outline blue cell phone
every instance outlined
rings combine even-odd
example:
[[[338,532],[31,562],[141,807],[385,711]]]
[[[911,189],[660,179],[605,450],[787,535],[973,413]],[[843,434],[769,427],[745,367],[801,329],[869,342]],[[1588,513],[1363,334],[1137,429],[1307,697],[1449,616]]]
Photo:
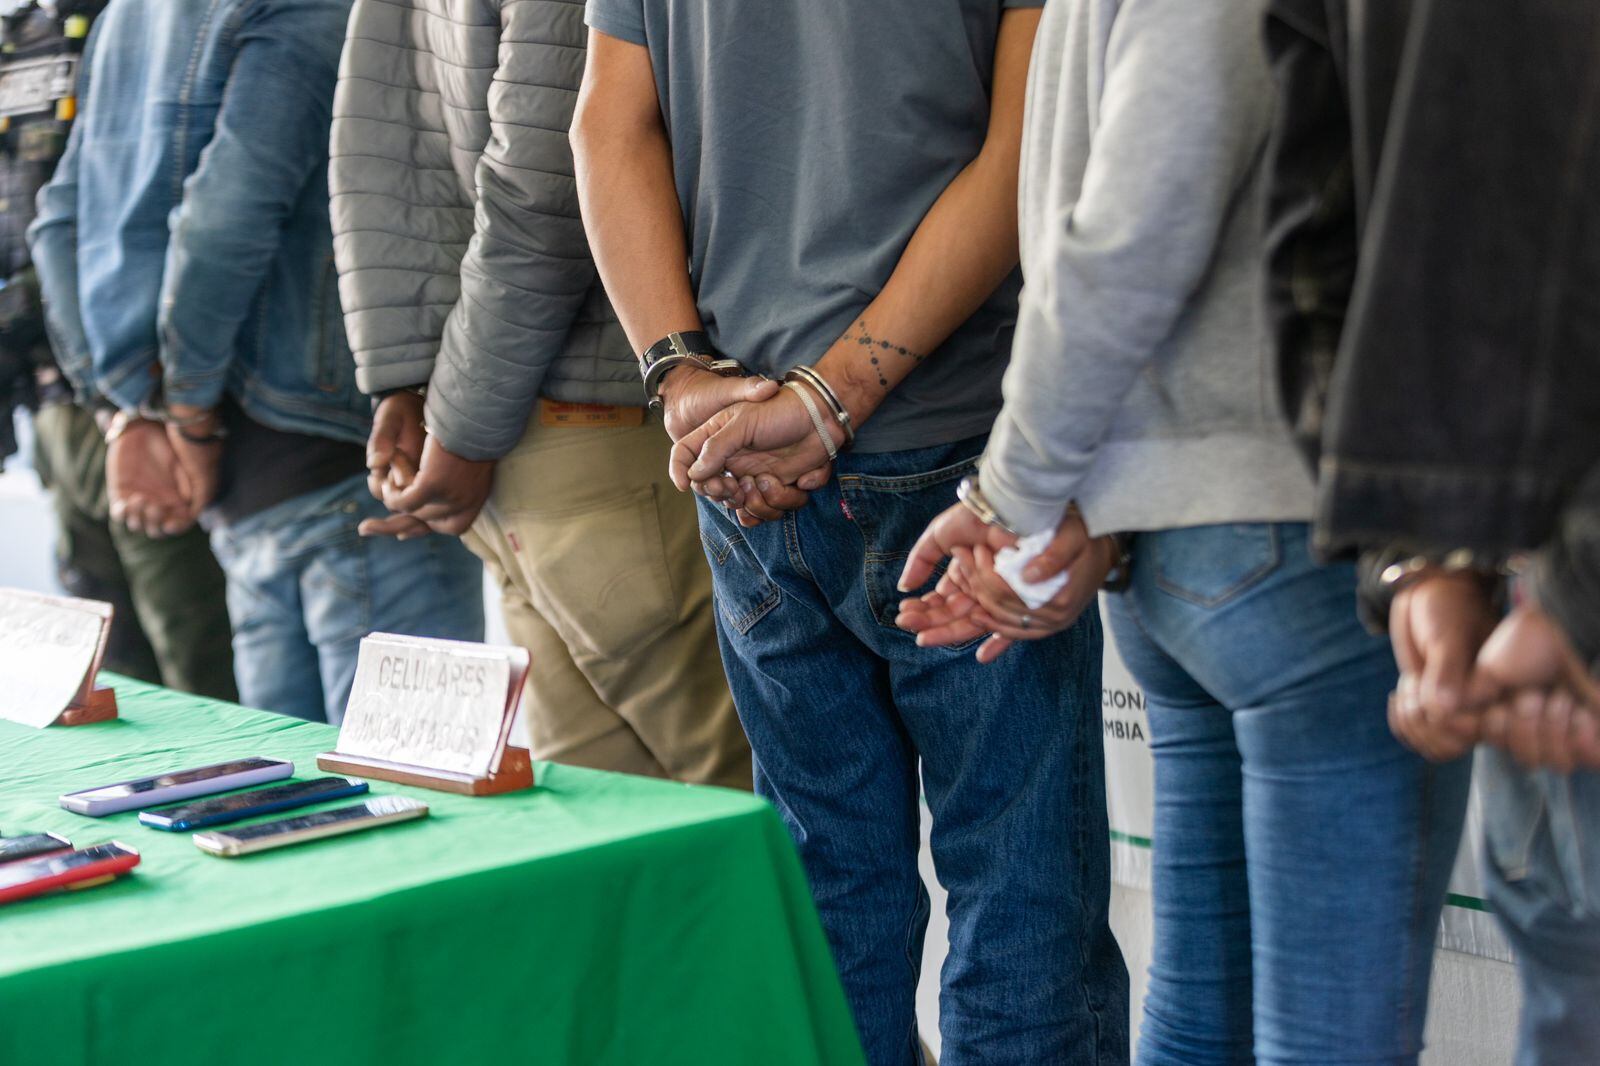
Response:
[[[227,824],[255,816],[295,809],[329,800],[365,793],[369,787],[366,782],[345,777],[330,777],[301,781],[214,797],[195,802],[143,811],[139,816],[140,822],[148,827],[177,832]]]

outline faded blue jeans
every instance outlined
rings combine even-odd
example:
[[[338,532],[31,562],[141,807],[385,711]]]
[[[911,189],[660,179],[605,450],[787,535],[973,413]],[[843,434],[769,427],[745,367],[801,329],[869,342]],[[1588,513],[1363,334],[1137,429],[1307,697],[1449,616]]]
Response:
[[[455,538],[435,535],[403,541],[390,537],[361,538],[356,531],[360,521],[388,513],[368,492],[364,474],[276,505],[239,522],[212,530],[212,547],[226,575],[228,608],[233,627],[234,666],[242,704],[314,721],[341,722],[352,684],[360,640],[374,631],[473,641],[482,640],[484,629],[482,564]]]
[[[1117,647],[1146,694],[1156,781],[1154,833],[1154,946],[1138,1059],[1145,1066],[1210,1066],[1214,1064],[1411,1064],[1421,1049],[1436,930],[1465,814],[1470,759],[1437,768],[1408,751],[1389,732],[1385,707],[1398,675],[1387,640],[1366,633],[1356,618],[1354,568],[1313,564],[1302,524],[1191,527],[1136,536],[1132,588],[1109,601]]]
[[[1524,1000],[1518,1041],[1517,1066],[1593,1066],[1600,1061],[1600,773],[1559,774],[1521,770],[1506,753],[1485,747],[1478,754],[1485,832],[1484,867],[1488,898],[1516,953]]]
[[[981,438],[922,450],[839,456],[837,477],[785,520],[743,531],[725,511],[701,500],[701,531],[713,573],[719,638],[737,708],[754,752],[756,790],[777,807],[797,845],[871,1066],[920,1064],[914,1003],[930,900],[918,872],[920,782],[933,818],[931,845],[938,876],[949,892],[951,949],[941,979],[942,1066],[1127,1063],[1127,971],[1108,924],[1109,854],[1100,712],[1101,628],[1094,611],[1063,635],[1010,651],[992,666],[979,665],[969,647],[918,649],[913,636],[895,627],[898,577],[912,544],[936,515],[954,502],[958,480],[972,471],[985,441]]]

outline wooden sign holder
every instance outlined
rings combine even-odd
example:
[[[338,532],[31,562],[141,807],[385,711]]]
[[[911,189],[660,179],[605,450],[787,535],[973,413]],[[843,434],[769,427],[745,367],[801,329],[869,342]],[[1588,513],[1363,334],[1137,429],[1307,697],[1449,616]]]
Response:
[[[118,704],[115,691],[109,686],[99,684],[97,679],[105,656],[115,612],[112,604],[101,601],[48,595],[18,589],[2,589],[7,602],[60,611],[68,610],[93,616],[99,623],[93,651],[81,680],[66,705],[57,716],[46,724],[53,726],[79,726],[114,720],[118,717]]]
[[[78,694],[54,723],[61,726],[79,726],[114,720],[118,717],[118,705],[114,688],[98,683],[98,677],[108,645],[111,626],[114,620],[114,606],[108,603],[105,608],[105,619],[99,643],[84,683]]]
[[[531,753],[527,749],[510,744],[511,732],[530,666],[527,652],[520,648],[505,649],[509,657],[509,682],[494,750],[486,774],[482,775],[338,751],[325,752],[317,756],[317,767],[324,771],[465,795],[481,796],[500,794],[532,788],[535,782]],[[457,642],[431,641],[374,633],[366,640],[383,640],[413,644],[451,645]]]
[[[113,720],[118,717],[118,706],[115,692],[112,687],[95,683],[88,691],[86,695],[70,704],[54,724],[61,726],[78,726]]]
[[[534,777],[531,756],[527,749],[507,746],[501,749],[498,763],[485,777],[369,758],[342,755],[336,752],[323,753],[317,757],[318,769],[330,772],[467,795],[483,796],[521,790],[533,787]]]
[[[73,700],[53,724],[60,726],[79,726],[114,720],[118,717],[118,705],[114,689],[98,683],[98,677],[108,644],[110,627],[114,619],[114,606],[105,604],[105,619],[98,646],[82,687]]]

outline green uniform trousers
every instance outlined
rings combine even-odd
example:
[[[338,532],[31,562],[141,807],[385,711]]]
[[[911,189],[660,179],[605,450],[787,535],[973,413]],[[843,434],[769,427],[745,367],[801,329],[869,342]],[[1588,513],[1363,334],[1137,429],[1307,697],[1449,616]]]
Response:
[[[111,602],[116,610],[105,668],[183,691],[228,700],[237,700],[223,572],[212,554],[206,534],[199,527],[173,538],[152,539],[110,521],[105,475],[107,448],[92,415],[76,406],[57,404],[44,407],[35,415],[36,468],[53,501],[58,526],[57,557],[61,582],[71,595]]]

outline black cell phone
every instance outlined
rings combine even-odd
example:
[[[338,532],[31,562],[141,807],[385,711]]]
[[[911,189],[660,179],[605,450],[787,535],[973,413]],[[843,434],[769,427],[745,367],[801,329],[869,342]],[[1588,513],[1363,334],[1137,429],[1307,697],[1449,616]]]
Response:
[[[73,850],[71,843],[62,837],[52,834],[45,833],[14,836],[0,839],[0,863],[5,863],[30,859],[56,852]]]
[[[368,792],[367,782],[345,777],[329,777],[287,783],[266,788],[250,790],[183,804],[143,811],[139,816],[140,823],[150,827],[170,831],[183,831],[227,824],[257,815],[295,809],[325,801]]]

